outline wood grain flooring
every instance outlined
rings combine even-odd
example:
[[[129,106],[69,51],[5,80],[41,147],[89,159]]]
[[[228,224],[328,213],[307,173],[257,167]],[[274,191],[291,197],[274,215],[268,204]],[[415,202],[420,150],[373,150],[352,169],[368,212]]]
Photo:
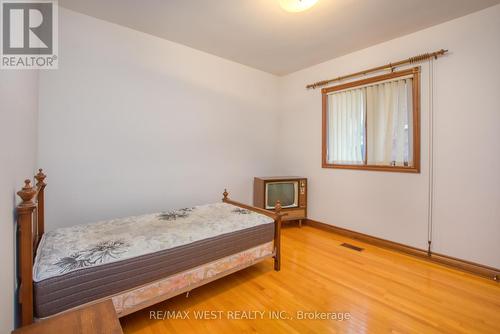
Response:
[[[266,261],[192,291],[188,298],[182,295],[133,314],[121,319],[124,333],[146,334],[161,333],[500,333],[500,284],[492,281],[405,255],[350,239],[333,233],[307,226],[300,229],[294,226],[283,228],[282,249],[282,271],[274,272],[272,260]],[[298,319],[302,312],[325,312],[307,314],[313,316],[334,317],[347,312],[350,320]],[[195,319],[198,311],[213,311],[211,320],[206,313],[203,320]],[[363,248],[361,252],[339,246],[345,242]],[[150,318],[152,314],[158,317],[172,317],[177,319],[156,320]],[[241,319],[253,315],[257,320]]]

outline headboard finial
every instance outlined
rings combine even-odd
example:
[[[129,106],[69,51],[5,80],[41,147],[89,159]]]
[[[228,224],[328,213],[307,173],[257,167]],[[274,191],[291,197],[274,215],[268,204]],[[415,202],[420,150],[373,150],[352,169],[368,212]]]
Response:
[[[24,181],[25,185],[21,190],[17,192],[17,195],[20,196],[23,201],[20,205],[21,206],[30,206],[34,205],[33,199],[38,191],[31,185],[31,180],[27,179]]]
[[[46,186],[46,183],[44,181],[46,177],[47,176],[43,173],[43,169],[40,168],[35,176],[35,179],[38,181],[36,185],[39,188],[43,186]]]
[[[228,194],[227,189],[224,189],[223,196],[223,200],[227,200],[228,198],[229,192]]]

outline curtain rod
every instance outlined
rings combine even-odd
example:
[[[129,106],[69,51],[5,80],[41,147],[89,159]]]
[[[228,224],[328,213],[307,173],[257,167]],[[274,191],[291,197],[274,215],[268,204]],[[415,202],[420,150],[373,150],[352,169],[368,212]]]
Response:
[[[372,68],[366,70],[335,78],[321,81],[312,84],[306,85],[307,90],[311,88],[315,89],[315,88],[329,84],[333,82],[344,80],[346,79],[384,70],[393,70],[397,67],[407,64],[412,64],[433,58],[437,59],[438,57],[443,55],[448,52],[448,50],[442,49],[435,52],[422,54],[412,57],[396,62],[385,65]]]

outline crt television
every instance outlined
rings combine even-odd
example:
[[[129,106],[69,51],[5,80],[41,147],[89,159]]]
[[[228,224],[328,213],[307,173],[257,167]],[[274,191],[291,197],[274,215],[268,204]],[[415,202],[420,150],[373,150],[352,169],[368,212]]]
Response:
[[[269,210],[275,210],[276,201],[279,200],[283,210],[287,213],[283,220],[300,220],[307,218],[307,179],[302,177],[254,177],[254,206]]]

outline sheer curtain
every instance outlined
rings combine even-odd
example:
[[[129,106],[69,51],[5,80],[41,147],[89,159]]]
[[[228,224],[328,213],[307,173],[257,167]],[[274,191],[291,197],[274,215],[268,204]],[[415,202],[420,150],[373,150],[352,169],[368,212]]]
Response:
[[[328,138],[327,155],[329,163],[342,164],[364,164],[364,158],[365,98],[365,89],[353,89],[351,90],[338,92],[328,96]]]
[[[413,107],[412,102],[412,78],[396,80],[366,87],[367,137],[367,163],[370,165],[394,165],[399,166],[412,165],[413,149],[412,137],[413,121],[412,113]]]

